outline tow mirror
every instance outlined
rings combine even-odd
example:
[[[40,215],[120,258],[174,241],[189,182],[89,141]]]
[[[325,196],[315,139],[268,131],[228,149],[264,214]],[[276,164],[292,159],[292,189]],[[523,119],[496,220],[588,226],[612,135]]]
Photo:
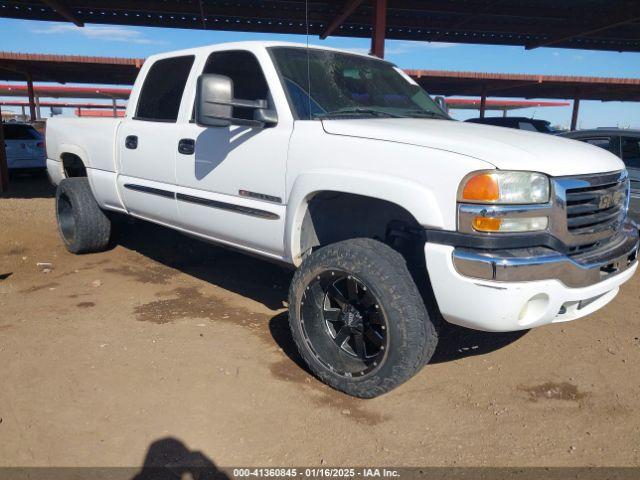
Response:
[[[233,125],[240,125],[260,128],[277,123],[277,115],[275,111],[268,108],[267,100],[246,100],[234,98],[233,82],[229,77],[215,74],[204,74],[199,77],[197,82],[195,115],[196,123],[201,126],[222,127]],[[233,107],[239,107],[253,110],[253,120],[233,117]]]

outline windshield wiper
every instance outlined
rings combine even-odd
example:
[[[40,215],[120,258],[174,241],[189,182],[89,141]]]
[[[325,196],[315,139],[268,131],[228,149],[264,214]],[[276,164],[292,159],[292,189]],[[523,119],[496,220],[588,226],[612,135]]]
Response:
[[[353,107],[355,108],[350,108],[333,111],[315,115],[316,118],[340,117],[343,116],[353,116],[370,115],[379,117],[396,118],[404,118],[404,116],[397,114],[375,109],[359,107]]]
[[[405,117],[415,117],[436,118],[445,119],[449,120],[449,117],[442,113],[423,110],[419,110],[412,110],[404,111],[403,113]]]

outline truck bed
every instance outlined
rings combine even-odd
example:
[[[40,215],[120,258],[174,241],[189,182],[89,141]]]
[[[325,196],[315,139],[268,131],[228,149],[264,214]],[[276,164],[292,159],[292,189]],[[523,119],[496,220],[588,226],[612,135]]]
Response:
[[[77,118],[55,117],[47,120],[46,133],[47,157],[51,160],[61,161],[61,154],[65,152],[74,153],[84,159],[87,169],[96,169],[109,172],[117,172],[117,151],[115,142],[117,130],[122,121],[118,118]]]

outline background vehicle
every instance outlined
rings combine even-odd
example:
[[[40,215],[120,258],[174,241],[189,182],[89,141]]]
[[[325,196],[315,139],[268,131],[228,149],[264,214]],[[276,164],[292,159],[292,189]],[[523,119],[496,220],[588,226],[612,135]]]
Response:
[[[522,117],[487,117],[483,118],[475,118],[464,120],[467,122],[498,126],[529,131],[552,134],[557,133],[551,126],[550,122],[545,120]]]
[[[229,245],[297,268],[289,292],[289,322],[293,338],[310,369],[327,384],[355,396],[373,397],[389,391],[415,374],[434,354],[441,320],[490,332],[517,330],[580,318],[606,305],[637,269],[638,230],[626,224],[628,177],[621,160],[602,149],[552,136],[452,121],[419,86],[391,63],[363,55],[293,44],[249,42],[211,46],[150,57],[139,72],[124,119],[51,119],[47,125],[48,171],[57,188],[56,207],[60,235],[71,253],[103,251],[109,244],[112,211],[134,215],[210,241]]]
[[[44,140],[41,134],[30,125],[17,123],[3,123],[8,168],[10,173],[23,172],[44,172],[46,168],[46,156]]]
[[[640,224],[640,130],[611,128],[604,128],[600,129],[580,130],[570,132],[562,133],[561,136],[582,141],[601,148],[608,150],[622,159],[629,173],[631,188],[631,195],[629,211],[630,217],[638,224]]]

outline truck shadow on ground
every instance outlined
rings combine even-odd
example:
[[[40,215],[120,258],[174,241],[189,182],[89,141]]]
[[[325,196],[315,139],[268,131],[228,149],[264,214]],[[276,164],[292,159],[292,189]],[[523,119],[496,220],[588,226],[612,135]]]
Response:
[[[35,198],[53,198],[55,195],[55,189],[48,180],[45,175],[40,175],[16,174],[11,176],[9,183],[9,188],[8,192],[0,193],[0,198],[32,199]]]
[[[449,324],[442,327],[437,348],[429,363],[430,364],[444,363],[478,355],[484,355],[508,346],[524,336],[528,331],[496,333],[477,331]],[[276,343],[289,358],[301,368],[310,373],[304,361],[301,357],[292,338],[288,324],[288,312],[282,312],[272,318],[269,324],[270,333]]]
[[[281,309],[286,298],[293,271],[285,267],[229,249],[186,236],[176,231],[137,219],[133,225],[122,222],[116,225],[113,243],[137,252],[159,263],[258,302],[273,310]]]
[[[529,330],[499,333],[485,332],[469,329],[446,323],[442,328],[439,335],[439,343],[429,364],[443,363],[477,355],[484,355],[503,348],[513,343],[523,337]]]
[[[153,442],[149,447],[141,470],[131,480],[172,480],[184,478],[191,478],[201,480],[229,480],[230,476],[217,468],[213,461],[201,452],[191,450],[182,442],[176,438],[166,437]]]
[[[285,305],[293,271],[285,267],[185,236],[175,231],[143,221],[136,220],[134,225],[121,224],[117,226],[113,241],[128,249],[135,251],[164,265],[258,302],[273,310],[281,310]],[[509,345],[525,335],[526,331],[503,333],[481,332],[460,327],[443,322],[438,346],[430,363],[441,363],[489,353]],[[270,320],[269,327],[272,338],[289,358],[303,369],[307,369],[297,350],[290,333],[287,312],[281,312]]]

